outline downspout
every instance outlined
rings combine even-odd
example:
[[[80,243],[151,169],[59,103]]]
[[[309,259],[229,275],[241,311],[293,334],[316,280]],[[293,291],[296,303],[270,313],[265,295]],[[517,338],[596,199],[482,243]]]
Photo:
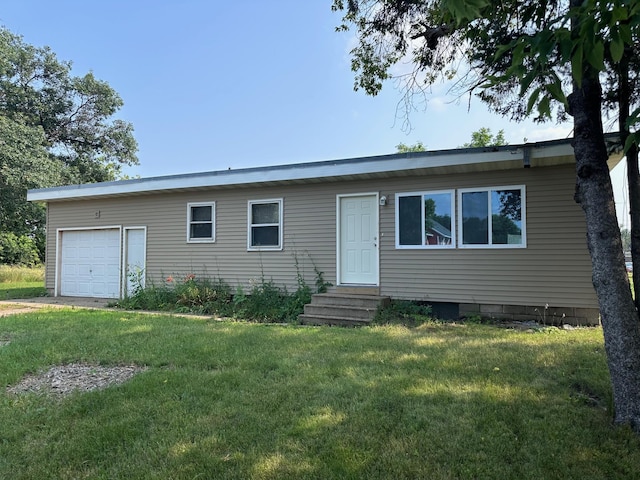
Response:
[[[526,146],[526,144],[523,148],[523,167],[526,168],[530,168],[531,166],[531,146]]]

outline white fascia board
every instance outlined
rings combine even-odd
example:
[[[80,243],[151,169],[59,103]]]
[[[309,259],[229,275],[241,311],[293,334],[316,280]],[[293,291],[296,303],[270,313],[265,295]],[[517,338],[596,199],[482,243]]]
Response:
[[[391,172],[397,172],[447,167],[457,167],[517,161],[523,159],[523,145],[510,147],[502,147],[494,151],[478,151],[481,149],[463,149],[435,152],[416,153],[405,155],[401,154],[357,159],[328,161],[222,171],[100,183],[67,186],[33,190],[28,191],[27,201],[52,201],[79,198],[142,193],[180,189],[258,184],[267,184],[273,182],[302,181],[312,179],[362,175]],[[531,157],[537,158],[561,156],[574,153],[572,147],[567,143],[548,145],[531,144]]]

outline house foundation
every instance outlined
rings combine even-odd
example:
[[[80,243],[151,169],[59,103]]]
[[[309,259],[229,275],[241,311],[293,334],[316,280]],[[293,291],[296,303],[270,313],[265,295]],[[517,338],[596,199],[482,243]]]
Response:
[[[484,319],[493,320],[528,321],[534,321],[543,324],[556,326],[566,324],[577,326],[600,326],[600,315],[598,308],[560,307],[547,305],[533,306],[489,304],[461,303],[458,310],[458,318],[480,317]]]

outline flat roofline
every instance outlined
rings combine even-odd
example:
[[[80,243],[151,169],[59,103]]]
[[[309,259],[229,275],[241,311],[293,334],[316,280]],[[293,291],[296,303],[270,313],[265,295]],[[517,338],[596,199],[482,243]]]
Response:
[[[47,201],[146,193],[180,189],[250,185],[264,185],[294,181],[303,182],[321,178],[330,181],[369,175],[381,175],[396,172],[427,171],[432,169],[461,168],[465,169],[516,168],[521,167],[527,150],[533,167],[543,159],[557,158],[560,163],[567,163],[574,157],[570,139],[562,139],[541,142],[491,147],[467,148],[402,153],[337,160],[330,160],[293,164],[279,165],[152,177],[137,179],[75,185],[29,190],[26,198],[30,201]]]

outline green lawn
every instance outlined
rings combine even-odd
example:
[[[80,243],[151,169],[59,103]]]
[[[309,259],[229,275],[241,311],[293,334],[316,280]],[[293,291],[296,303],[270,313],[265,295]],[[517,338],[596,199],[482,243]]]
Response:
[[[414,329],[392,326],[351,329],[270,325],[75,309],[0,317],[0,385],[14,385],[26,374],[74,361],[105,365],[136,364],[149,367],[125,384],[59,399],[39,394],[14,395],[0,390],[0,478],[23,479],[195,479],[607,479],[640,477],[640,442],[628,429],[611,426],[610,392],[601,329],[547,330],[536,332],[518,332],[485,325],[428,324]]]
[[[47,295],[47,292],[43,285],[42,280],[37,282],[22,282],[0,283],[0,300],[20,299],[38,297]]]
[[[48,293],[44,287],[44,267],[23,267],[0,265],[0,300],[38,297],[44,296]]]

